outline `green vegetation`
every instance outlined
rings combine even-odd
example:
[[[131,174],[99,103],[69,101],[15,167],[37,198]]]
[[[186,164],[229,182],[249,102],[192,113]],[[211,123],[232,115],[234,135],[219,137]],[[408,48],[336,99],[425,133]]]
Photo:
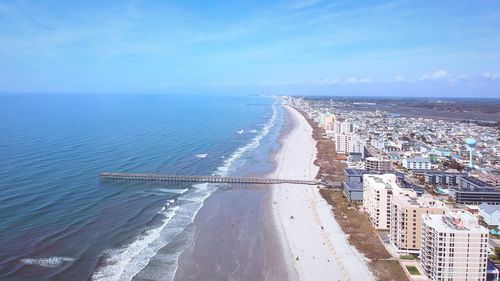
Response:
[[[416,258],[412,255],[401,255],[400,258],[406,260],[413,260]]]
[[[418,269],[414,266],[406,266],[407,270],[409,271],[410,275],[421,275],[421,274]]]

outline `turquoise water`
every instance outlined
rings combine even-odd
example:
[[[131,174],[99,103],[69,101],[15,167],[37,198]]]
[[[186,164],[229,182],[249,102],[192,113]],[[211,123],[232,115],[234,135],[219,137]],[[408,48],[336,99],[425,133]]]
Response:
[[[171,255],[165,259],[165,275],[175,272],[177,259],[183,249],[182,245],[170,245],[171,240],[189,225],[205,199],[218,187],[214,185],[165,184],[113,182],[99,182],[97,175],[99,171],[143,172],[191,175],[258,174],[262,166],[272,143],[266,139],[277,136],[276,125],[282,118],[281,109],[272,98],[252,96],[226,97],[142,95],[0,95],[0,104],[0,280],[67,280],[68,275],[73,280],[130,280],[141,270],[148,266],[149,260],[161,249],[168,248]]]

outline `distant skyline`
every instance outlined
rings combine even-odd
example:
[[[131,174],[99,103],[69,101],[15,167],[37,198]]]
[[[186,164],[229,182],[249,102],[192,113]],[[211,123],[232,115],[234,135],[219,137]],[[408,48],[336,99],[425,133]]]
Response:
[[[305,0],[300,1],[179,1],[175,3],[162,1],[0,1],[0,92],[75,93],[161,93],[260,94],[427,97],[500,97],[500,1],[335,1]]]

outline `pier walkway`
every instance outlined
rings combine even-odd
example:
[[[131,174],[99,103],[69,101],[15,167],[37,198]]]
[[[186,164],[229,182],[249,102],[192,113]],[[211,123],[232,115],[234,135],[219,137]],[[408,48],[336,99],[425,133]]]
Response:
[[[313,180],[310,181],[306,180],[282,179],[263,178],[245,177],[233,177],[211,176],[192,176],[170,175],[140,173],[122,173],[102,172],[98,174],[101,180],[114,180],[137,181],[166,181],[189,182],[219,183],[249,184],[296,184],[317,185],[321,182]]]

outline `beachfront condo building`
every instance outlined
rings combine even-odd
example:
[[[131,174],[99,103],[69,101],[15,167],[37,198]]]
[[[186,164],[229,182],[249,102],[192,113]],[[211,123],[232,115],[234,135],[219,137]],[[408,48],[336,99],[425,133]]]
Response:
[[[355,124],[345,119],[340,118],[334,115],[325,115],[323,119],[324,119],[324,127],[326,135],[334,141],[336,152],[341,154],[354,153],[361,153],[361,157],[364,158],[364,153],[366,142],[363,138],[356,133],[356,128]]]
[[[396,182],[396,175],[392,174],[384,174],[380,175],[370,174],[365,174],[363,177],[363,207],[369,215],[371,221],[375,228],[381,230],[386,229],[390,229],[391,213],[391,200],[394,193],[416,193],[412,190],[404,190],[400,188]]]
[[[392,219],[390,222],[390,241],[399,253],[404,254],[418,254],[421,246],[421,225],[422,215],[427,214],[445,214],[446,210],[445,204],[443,202],[436,200],[435,201],[431,195],[424,195],[420,197],[416,197],[416,191],[412,194],[407,192],[408,193],[394,193],[391,203],[391,213]]]
[[[487,268],[488,246],[488,230],[478,224],[477,218],[470,213],[464,212],[445,215],[431,214],[422,216],[422,237],[420,255],[421,265],[426,272],[430,280],[436,281],[461,280],[467,281],[478,280],[486,280]]]
[[[365,167],[367,170],[380,171],[388,171],[392,170],[391,160],[374,157],[367,157],[365,161]]]

